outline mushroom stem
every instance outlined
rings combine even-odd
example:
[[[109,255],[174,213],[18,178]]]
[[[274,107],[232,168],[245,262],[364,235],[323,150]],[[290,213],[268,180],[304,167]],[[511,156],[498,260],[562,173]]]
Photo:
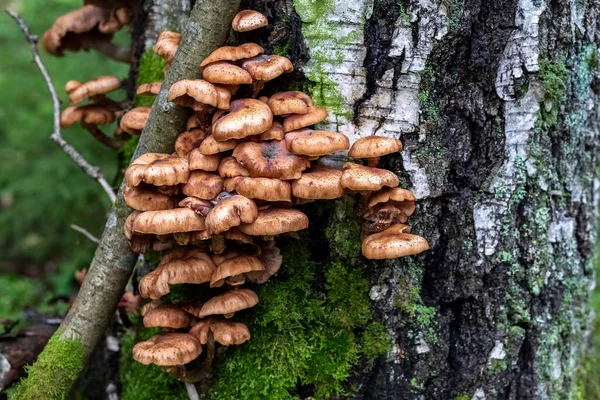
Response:
[[[372,168],[376,168],[380,159],[380,157],[373,157],[367,159],[367,166]]]
[[[371,192],[367,191],[361,191],[360,194],[360,200],[357,206],[356,214],[361,217],[368,208],[368,203],[370,198]]]
[[[252,97],[255,98],[256,98],[260,91],[264,88],[264,83],[266,82],[259,80],[255,80],[252,84]]]
[[[194,384],[186,382],[185,385],[188,396],[190,400],[199,400],[199,395],[197,390]]]
[[[89,42],[89,47],[94,49],[106,56],[114,60],[126,63],[130,63],[131,47],[123,47],[115,45],[113,43],[103,40],[97,40]]]
[[[211,238],[211,247],[212,251],[216,254],[220,254],[225,250],[226,246],[225,239],[223,235],[213,235]]]
[[[84,129],[86,129],[97,141],[110,148],[116,150],[120,150],[122,146],[123,142],[119,140],[111,138],[103,133],[96,125],[83,125]]]

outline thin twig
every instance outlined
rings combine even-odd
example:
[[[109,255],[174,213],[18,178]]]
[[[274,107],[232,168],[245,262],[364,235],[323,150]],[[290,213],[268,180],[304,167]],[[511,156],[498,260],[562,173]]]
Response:
[[[90,177],[99,182],[113,203],[116,199],[116,195],[99,168],[88,163],[81,154],[62,138],[60,131],[60,104],[53,82],[40,57],[37,47],[38,37],[31,34],[28,26],[18,13],[11,10],[5,10],[15,21],[19,26],[31,48],[34,61],[43,76],[52,97],[54,116],[54,129],[51,135],[51,139],[62,148],[65,153]]]
[[[84,235],[86,238],[95,243],[98,244],[100,243],[100,240],[85,229],[77,225],[71,223],[70,228]]]
[[[105,134],[95,125],[90,125],[82,124],[83,128],[87,130],[97,141],[105,146],[114,150],[119,150],[122,148],[123,142],[119,140],[110,137]]]

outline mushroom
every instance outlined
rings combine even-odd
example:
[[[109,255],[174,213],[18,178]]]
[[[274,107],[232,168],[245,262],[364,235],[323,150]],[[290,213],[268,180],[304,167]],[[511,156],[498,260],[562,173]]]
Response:
[[[213,84],[205,80],[199,79],[192,80],[188,79],[184,79],[174,83],[169,89],[168,94],[168,101],[186,107],[191,107],[198,111],[209,111],[206,105],[214,107],[229,108],[229,101],[223,101],[221,98],[222,95]],[[227,96],[231,95],[225,91]]]
[[[216,197],[223,189],[223,180],[219,175],[201,170],[191,172],[188,182],[182,186],[182,191],[185,195],[197,197],[206,200],[210,200]]]
[[[147,211],[171,209],[177,205],[177,200],[171,196],[165,195],[149,187],[145,187],[140,185],[141,186],[134,187],[126,186],[123,190],[123,194],[126,204],[133,209],[141,211]]]
[[[277,178],[285,180],[298,179],[303,171],[310,166],[310,161],[304,157],[296,155],[288,151],[285,141],[279,141],[276,140],[264,143],[245,142],[236,146],[233,152],[233,157],[247,169],[252,177],[266,177]]]
[[[352,158],[367,159],[369,167],[376,167],[380,157],[393,153],[398,152],[402,150],[402,143],[399,139],[377,136],[371,136],[358,139],[352,146],[347,155]]]
[[[251,84],[253,81],[252,76],[244,69],[225,61],[217,61],[219,62],[212,63],[204,67],[202,71],[202,75],[203,79],[209,82],[231,85]]]
[[[269,107],[264,103],[255,99],[239,99],[231,102],[229,112],[224,113],[212,123],[212,134],[215,140],[220,141],[225,141],[233,139],[239,139],[265,132],[271,125],[273,121],[273,116]]]
[[[253,85],[253,98],[257,95],[264,86],[264,82],[272,80],[284,73],[293,72],[294,68],[293,65],[289,59],[285,57],[277,55],[266,55],[262,54],[245,60],[242,64],[242,68],[248,71],[254,80]]]
[[[283,127],[281,123],[277,121],[273,121],[271,127],[264,132],[259,137],[260,141],[279,140],[283,140],[285,136],[283,131]]]
[[[133,348],[133,358],[137,361],[145,365],[153,363],[160,366],[173,366],[186,364],[197,358],[202,353],[202,346],[198,340],[192,335],[185,333],[168,333],[154,336],[148,340],[138,343]]]
[[[139,211],[133,211],[126,219],[123,229],[124,235],[126,238],[132,251],[136,253],[143,253],[150,249],[154,240],[153,236],[145,235],[135,234],[133,230],[133,223],[134,221],[140,213]]]
[[[362,242],[362,252],[365,257],[369,259],[392,259],[410,255],[416,255],[429,249],[429,245],[425,239],[419,236],[409,233],[411,228],[402,224],[395,224],[383,231],[369,236]]]
[[[344,194],[344,189],[341,182],[343,171],[331,167],[320,165],[316,165],[308,171],[303,173],[300,179],[293,181],[291,186],[293,195],[298,198],[305,199],[334,199],[340,197]]]
[[[177,50],[182,37],[182,35],[178,33],[170,31],[164,31],[159,34],[156,43],[154,47],[154,52],[163,58],[167,64],[171,63],[174,57]]]
[[[115,119],[115,113],[102,106],[90,104],[89,105],[68,107],[62,111],[60,121],[61,128],[67,128],[76,122],[81,121],[82,125],[104,125],[112,123]]]
[[[212,275],[215,271],[216,267],[210,256],[200,249],[194,248],[179,247],[164,256],[157,268],[144,276],[139,283],[139,291],[141,296],[145,298],[157,299],[170,292],[170,285],[181,284],[199,284],[210,281]]]
[[[285,133],[296,130],[316,124],[321,122],[327,118],[328,114],[326,109],[322,107],[314,106],[309,106],[307,114],[293,114],[285,118],[283,123],[284,131]]]
[[[70,104],[73,105],[77,104],[87,98],[98,96],[102,96],[121,87],[121,81],[117,78],[113,76],[101,76],[74,87],[72,81],[68,82],[65,88],[69,94]]]
[[[201,231],[181,232],[174,233],[173,236],[177,244],[182,246],[191,245],[202,245],[206,241],[211,239],[211,237],[205,229]]]
[[[136,107],[125,113],[122,117],[119,125],[120,129],[131,135],[141,135],[142,132],[149,117],[151,111],[151,107]]]
[[[254,30],[268,25],[268,21],[266,17],[258,11],[252,10],[242,10],[235,16],[232,22],[232,30],[239,32],[245,32]]]
[[[285,134],[285,139],[288,149],[293,153],[299,155],[304,155],[312,157],[320,157],[335,152],[347,150],[350,146],[348,137],[342,133],[319,130],[303,129],[289,132]]]
[[[399,185],[399,179],[394,173],[388,170],[368,167],[353,163],[347,162],[343,165],[344,171],[341,180],[342,187],[357,191],[374,191],[382,189],[384,186],[395,187]]]
[[[163,82],[161,81],[157,81],[159,82],[155,82],[142,84],[136,89],[136,94],[139,95],[145,96],[152,95],[157,95],[160,91]]]
[[[228,156],[221,160],[218,168],[218,172],[221,177],[226,178],[230,178],[240,176],[246,177],[250,175],[247,169],[242,166],[233,156]]]
[[[253,283],[262,284],[268,281],[270,277],[276,274],[281,266],[283,258],[281,255],[280,250],[277,246],[274,245],[269,247],[263,247],[259,256],[258,256],[261,262],[264,267],[264,271],[249,272],[245,274],[246,276],[246,281]]]
[[[130,165],[125,172],[125,179],[128,186],[137,186],[142,182],[156,186],[171,186],[187,182],[190,177],[187,160],[167,154],[157,153],[146,153],[134,160]]]
[[[209,171],[217,171],[220,163],[221,158],[220,154],[209,155],[205,155],[200,152],[199,149],[193,149],[189,155],[189,169],[192,171],[196,170]]]
[[[241,195],[235,195],[219,201],[215,207],[209,211],[205,222],[207,231],[212,235],[221,233],[226,231],[232,227],[238,226],[242,223],[250,223],[255,221],[258,215],[258,210],[255,203],[251,200]]]
[[[306,94],[300,91],[289,91],[287,92],[282,92],[272,95],[267,102],[272,111],[273,115],[305,114],[308,114],[309,107],[313,106],[312,99]]]
[[[213,340],[225,346],[235,345],[239,345],[249,340],[250,338],[250,332],[245,324],[224,319],[216,318],[208,318],[200,321],[190,329],[189,334],[193,335],[202,345],[207,344],[210,340],[210,332],[213,336]]]
[[[231,318],[234,314],[236,312],[253,307],[258,303],[258,297],[251,289],[238,289],[236,290],[228,291],[209,300],[203,305],[201,310],[198,314],[194,314],[199,318],[203,318],[210,315],[222,315],[226,318]]]
[[[201,129],[196,128],[182,133],[177,137],[175,144],[175,151],[180,158],[184,158],[188,157],[193,150],[198,148],[206,137],[206,133]]]
[[[415,203],[416,199],[413,193],[408,190],[400,188],[393,188],[391,189],[385,189],[372,194],[367,206],[368,208],[362,216],[365,219],[379,225],[383,223],[385,228],[394,223],[405,223],[410,216],[415,212]]]
[[[151,310],[146,309],[143,315],[143,323],[145,328],[155,327],[159,327],[177,329],[185,328],[189,326],[190,322],[190,318],[188,314],[180,308],[170,303],[164,303],[150,309]]]
[[[235,190],[240,194],[249,198],[263,200],[273,202],[277,201],[290,202],[292,201],[292,187],[290,183],[276,178],[256,178],[244,177],[236,181],[235,186]]]
[[[307,228],[309,223],[308,218],[305,214],[298,210],[292,209],[273,209],[260,210],[258,216],[254,222],[241,224],[238,229],[244,233],[254,236],[272,236],[288,232],[295,232]]]
[[[164,235],[172,233],[205,230],[204,218],[188,208],[176,208],[170,210],[150,211],[146,211],[139,214],[134,220],[132,229],[134,233]]]
[[[208,213],[214,206],[212,202],[201,199],[193,196],[189,196],[179,202],[179,207],[187,207],[191,209],[198,214],[205,217]]]
[[[215,154],[228,151],[234,149],[239,142],[238,140],[234,140],[220,141],[215,140],[214,136],[210,135],[200,144],[199,150],[202,154],[209,155]]]
[[[242,59],[247,59],[263,53],[264,49],[260,46],[254,43],[246,43],[238,46],[224,46],[214,51],[202,62],[200,66],[203,67],[211,63],[219,61],[236,61]]]
[[[224,261],[218,265],[210,280],[210,287],[221,287],[227,280],[227,283],[233,286],[238,286],[244,283],[245,279],[244,274],[254,271],[264,271],[264,267],[261,262],[260,259],[254,256],[242,255]]]

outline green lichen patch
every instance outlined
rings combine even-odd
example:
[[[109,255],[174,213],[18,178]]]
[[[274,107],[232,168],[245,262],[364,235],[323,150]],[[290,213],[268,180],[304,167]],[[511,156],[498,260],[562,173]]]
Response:
[[[547,59],[540,59],[539,64],[539,76],[541,80],[544,91],[544,95],[545,101],[541,108],[542,123],[547,125],[541,129],[546,129],[558,122],[558,117],[560,106],[566,99],[566,80],[568,71],[564,63],[560,62],[552,62]]]
[[[370,363],[372,364],[379,358],[385,355],[391,348],[392,344],[388,334],[385,330],[384,324],[374,321],[368,325],[362,335],[362,352]]]
[[[31,366],[26,367],[27,379],[23,379],[18,385],[15,391],[11,393],[10,400],[32,400],[36,399],[45,400],[56,400],[66,398],[72,384],[76,379],[83,367],[83,346],[78,340],[61,338],[62,331],[58,330],[50,340],[36,362]],[[52,385],[47,384],[52,381]]]
[[[136,87],[142,84],[150,83],[164,80],[164,69],[166,65],[164,59],[155,53],[151,48],[145,51],[140,60],[138,75],[136,82]],[[151,106],[154,100],[154,96],[136,96],[135,101],[137,106]]]

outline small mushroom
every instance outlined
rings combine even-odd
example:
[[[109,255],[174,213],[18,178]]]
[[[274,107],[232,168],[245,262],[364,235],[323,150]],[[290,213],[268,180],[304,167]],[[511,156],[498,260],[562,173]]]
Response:
[[[89,105],[68,107],[62,111],[60,121],[61,128],[67,128],[74,123],[79,121],[83,124],[88,125],[104,125],[112,123],[115,119],[115,113],[102,106],[91,104]]]
[[[186,232],[204,230],[205,228],[204,218],[188,208],[177,208],[169,210],[151,211],[146,211],[139,214],[134,220],[132,229],[134,233],[164,235],[179,232]]]
[[[101,76],[79,85],[75,89],[72,84],[64,88],[73,90],[66,90],[69,94],[70,104],[73,105],[77,104],[87,98],[104,95],[121,87],[121,81],[117,78],[113,76]]]
[[[287,92],[282,92],[272,95],[267,102],[272,111],[273,115],[305,114],[308,114],[309,107],[313,106],[312,98],[300,91],[289,91]]]
[[[251,84],[253,80],[251,75],[244,69],[225,61],[220,61],[209,64],[203,68],[202,73],[203,79],[209,82],[230,85]]]
[[[145,328],[158,327],[178,329],[189,327],[190,322],[190,318],[188,314],[180,308],[170,303],[164,303],[144,312],[143,323]]]
[[[182,36],[181,34],[175,32],[169,31],[164,31],[159,34],[156,43],[154,47],[154,52],[163,58],[167,64],[171,63],[179,46]]]
[[[284,132],[288,132],[311,126],[319,123],[326,119],[328,115],[326,108],[315,106],[309,106],[307,114],[293,114],[285,118],[283,124]]]
[[[242,223],[251,223],[258,217],[258,210],[255,203],[251,200],[241,195],[235,195],[221,200],[217,204],[208,214],[205,221],[208,232],[212,235],[221,233],[226,231],[232,227],[238,226]]]
[[[264,103],[258,100],[252,99],[239,99],[231,102],[229,113],[224,113],[212,124],[212,134],[215,140],[220,141],[225,141],[233,139],[239,139],[265,132],[272,124],[273,120],[273,116],[269,107]]]
[[[341,133],[321,130],[302,129],[289,132],[285,134],[285,139],[288,149],[293,153],[299,155],[304,155],[312,157],[320,157],[335,152],[347,150],[349,147],[349,140],[347,136]]]
[[[163,82],[161,81],[157,81],[159,82],[155,82],[142,84],[136,89],[136,94],[139,95],[146,96],[153,95],[157,95],[160,91]]]
[[[242,10],[235,16],[232,22],[232,30],[239,32],[245,32],[254,30],[268,25],[268,21],[266,17],[258,11],[252,10]]]
[[[146,153],[134,160],[125,172],[125,179],[128,186],[137,186],[142,182],[156,186],[173,186],[182,183],[186,183],[190,177],[187,160],[167,154],[157,153]]]
[[[292,186],[289,182],[274,178],[256,178],[244,177],[236,181],[235,186],[235,190],[240,194],[249,198],[263,200],[273,202],[277,201],[290,202],[292,201]]]
[[[363,214],[363,218],[368,219],[379,211],[383,205],[388,205],[398,210],[398,221],[394,221],[394,223],[405,223],[410,216],[414,213],[416,207],[415,204],[416,199],[413,193],[408,190],[400,188],[394,188],[390,189],[385,189],[372,194],[368,204],[368,210]]]
[[[201,311],[195,315],[199,318],[203,318],[210,315],[222,315],[226,318],[233,317],[234,313],[248,308],[254,307],[258,302],[258,297],[251,289],[239,289],[226,292],[207,301],[202,307]]]
[[[191,173],[188,181],[182,187],[182,191],[185,195],[197,197],[206,200],[212,200],[223,190],[223,180],[219,175],[201,170],[198,170]]]
[[[247,169],[252,177],[264,177],[277,178],[285,180],[298,179],[303,171],[310,166],[310,161],[304,157],[295,155],[288,150],[284,140],[279,141],[275,140],[274,141],[261,143],[247,142],[242,143],[236,146],[233,152],[233,157]]]
[[[199,149],[193,149],[189,155],[189,169],[192,171],[196,170],[209,171],[217,171],[220,163],[221,158],[220,154],[209,155],[205,155],[200,152]]]
[[[377,136],[367,136],[359,139],[353,144],[348,153],[350,158],[367,159],[369,167],[376,167],[380,157],[390,154],[398,152],[402,150],[402,143],[399,139]]]
[[[347,162],[343,165],[344,172],[341,179],[341,183],[344,188],[356,191],[374,191],[382,189],[384,186],[395,187],[399,185],[399,179],[394,173],[388,170],[368,167],[353,163]]]
[[[307,228],[309,223],[308,218],[305,214],[298,210],[292,209],[273,209],[260,210],[258,216],[254,222],[240,225],[238,229],[244,233],[254,236],[272,236],[288,232],[295,232]]]
[[[201,129],[195,128],[182,133],[177,137],[175,144],[175,151],[180,158],[184,158],[188,157],[193,150],[198,148],[206,137],[206,133]]]
[[[247,43],[237,46],[224,46],[214,51],[201,63],[201,68],[211,63],[219,61],[236,61],[242,59],[247,59],[263,53],[264,49],[260,46],[254,43]]]
[[[218,168],[218,172],[221,177],[226,178],[230,178],[240,176],[244,176],[246,177],[250,175],[247,169],[242,166],[233,156],[228,156],[221,160]]]
[[[198,339],[202,345],[209,343],[209,332],[212,332],[215,341],[225,346],[239,345],[251,339],[250,332],[245,324],[224,319],[214,318],[208,318],[200,321],[190,329],[189,333]]]
[[[343,171],[334,168],[321,165],[316,165],[308,171],[303,173],[299,180],[292,181],[292,192],[294,196],[298,198],[315,200],[320,199],[334,199],[340,197],[344,194],[344,189],[341,182]]]
[[[185,79],[174,83],[170,88],[168,94],[168,101],[186,107],[192,107],[196,110],[206,111],[206,109],[199,105],[206,105],[214,107],[218,107],[220,100],[220,95],[215,86],[210,82],[200,79],[191,80],[189,79]],[[226,108],[229,107],[228,101]]]
[[[195,197],[189,196],[179,202],[179,207],[187,207],[191,209],[198,214],[205,217],[208,213],[214,206],[212,202]]]
[[[151,111],[151,107],[136,107],[124,114],[121,119],[119,126],[121,130],[131,135],[141,135],[142,132],[149,117]]]
[[[200,144],[199,150],[202,154],[209,155],[215,154],[228,151],[234,149],[239,142],[240,141],[234,139],[225,141],[219,141],[215,140],[214,136],[210,135]]]
[[[185,333],[168,333],[154,336],[148,340],[138,343],[133,348],[133,358],[137,361],[145,365],[154,364],[161,366],[173,366],[186,364],[197,358],[202,353],[202,346],[198,340],[192,335]]]
[[[123,189],[123,194],[126,204],[130,207],[136,210],[143,211],[163,210],[175,208],[177,204],[177,200],[173,197],[163,194],[157,191],[156,188],[140,186],[133,187],[127,186]]]
[[[243,255],[236,257],[224,261],[218,265],[211,278],[210,285],[211,288],[216,287],[221,287],[227,281],[230,285],[235,281],[234,287],[244,283],[245,278],[244,274],[254,271],[264,271],[264,267],[261,262],[260,259],[254,256]]]
[[[283,140],[285,136],[283,131],[283,127],[281,123],[277,121],[273,121],[271,127],[261,134],[259,138],[260,141],[279,140]]]
[[[369,259],[392,259],[412,255],[416,255],[429,249],[429,245],[425,239],[416,235],[408,233],[411,230],[406,225],[400,224],[396,224],[381,232],[369,236],[362,242],[362,252],[365,257]]]
[[[272,80],[284,73],[293,72],[294,68],[293,65],[289,59],[285,57],[277,55],[266,55],[262,54],[255,57],[249,58],[242,63],[242,67],[249,72],[253,79],[253,95],[254,97],[261,91],[264,86],[264,82]]]

